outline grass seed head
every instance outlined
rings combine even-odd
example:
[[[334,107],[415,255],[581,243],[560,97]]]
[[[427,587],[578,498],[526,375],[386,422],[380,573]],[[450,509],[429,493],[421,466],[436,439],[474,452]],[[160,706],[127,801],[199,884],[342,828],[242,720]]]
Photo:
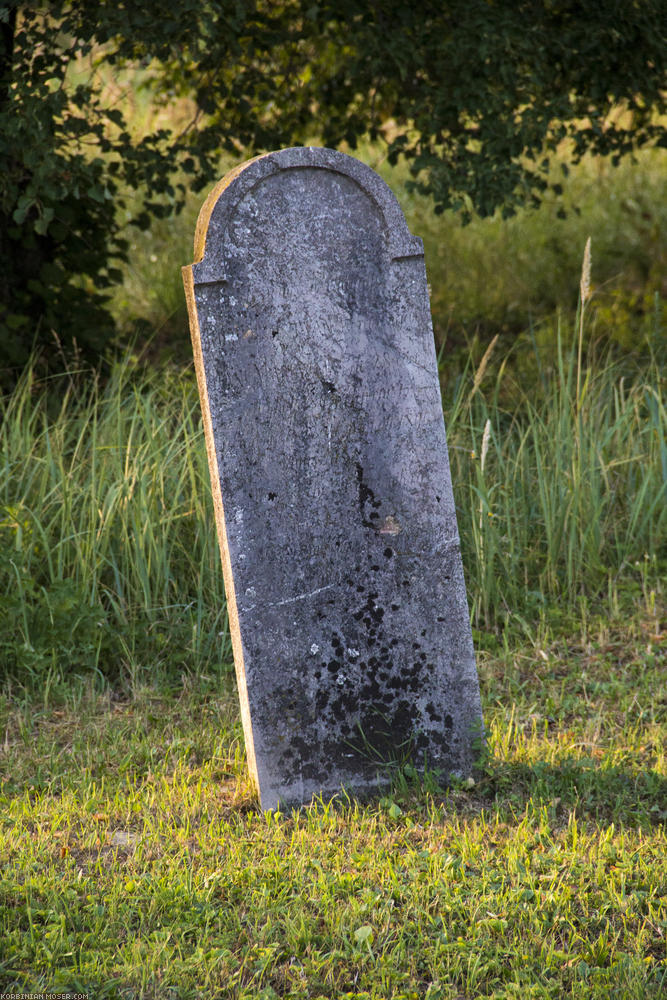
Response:
[[[487,419],[485,424],[482,441],[481,452],[481,469],[483,472],[490,439],[491,425],[490,419]]]
[[[498,340],[498,334],[496,334],[490,343],[483,356],[474,378],[472,394],[474,394],[479,387],[482,381],[493,350]]]
[[[591,237],[589,236],[585,245],[580,284],[580,293],[582,306],[587,302],[591,295],[590,279],[591,275]]]

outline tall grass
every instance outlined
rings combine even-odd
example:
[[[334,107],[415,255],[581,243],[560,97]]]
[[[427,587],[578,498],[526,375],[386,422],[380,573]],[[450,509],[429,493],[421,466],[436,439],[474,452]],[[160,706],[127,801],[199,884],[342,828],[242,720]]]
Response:
[[[193,671],[206,675],[230,667],[230,648],[198,398],[191,370],[146,372],[127,358],[103,387],[74,377],[60,386],[59,404],[27,374],[12,395],[2,400],[0,487],[0,668],[15,683],[44,691],[66,675],[98,676],[130,686]],[[570,349],[559,349],[551,369],[541,370],[540,389],[506,391],[503,365],[495,376],[471,365],[445,406],[452,469],[472,617],[476,628],[499,632],[509,624],[578,613],[582,603],[603,602],[611,615],[622,611],[623,596],[635,592],[652,615],[660,601],[659,572],[667,556],[667,421],[663,383],[655,360],[631,378],[610,361],[582,370],[575,341]]]
[[[48,408],[52,396],[35,386],[29,371],[11,397],[4,400],[0,437],[3,459],[0,471],[0,625],[0,658],[6,671],[24,681],[34,677],[93,670],[117,680],[184,671],[214,669],[229,660],[223,590],[210,503],[210,490],[200,427],[199,403],[192,379],[165,371],[138,376],[131,360],[124,361],[103,388],[70,380],[55,413]]]
[[[565,355],[559,338],[555,368],[542,376],[543,389],[514,387],[512,410],[501,404],[503,366],[488,394],[469,389],[469,380],[461,379],[449,418],[450,455],[473,621],[491,629],[512,618],[575,614],[584,602],[606,601],[610,615],[619,612],[619,592],[640,591],[648,613],[654,614],[660,566],[667,556],[667,420],[663,382],[655,360],[630,379],[621,366],[609,361],[582,373],[575,343]]]

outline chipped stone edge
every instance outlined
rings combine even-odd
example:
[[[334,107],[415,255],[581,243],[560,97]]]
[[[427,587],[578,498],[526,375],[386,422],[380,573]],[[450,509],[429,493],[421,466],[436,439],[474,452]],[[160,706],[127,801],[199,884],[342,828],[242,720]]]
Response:
[[[227,537],[225,518],[204,365],[198,317],[195,300],[192,265],[182,267],[182,272],[190,326],[198,388],[200,397],[219,546],[221,557],[230,631],[249,771],[258,793],[260,789],[245,673],[244,655],[239,622],[235,589],[230,557],[226,541]]]

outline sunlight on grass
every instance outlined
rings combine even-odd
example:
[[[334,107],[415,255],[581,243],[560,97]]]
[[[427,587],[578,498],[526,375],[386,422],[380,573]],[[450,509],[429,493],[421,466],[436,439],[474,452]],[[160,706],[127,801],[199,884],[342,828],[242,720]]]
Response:
[[[526,643],[506,655],[480,657],[490,751],[476,785],[435,794],[422,788],[410,768],[396,777],[391,794],[366,806],[346,797],[283,815],[260,812],[248,782],[233,686],[213,696],[195,686],[176,697],[144,689],[129,703],[92,694],[53,713],[6,708],[2,768],[0,965],[4,983],[14,989],[86,990],[95,997],[353,997],[657,996],[665,981],[664,861],[667,784],[664,739],[665,704],[656,702],[660,672],[646,657],[647,634],[640,610],[632,623],[612,634],[604,620],[591,623],[590,634],[569,644],[543,636],[544,649]]]

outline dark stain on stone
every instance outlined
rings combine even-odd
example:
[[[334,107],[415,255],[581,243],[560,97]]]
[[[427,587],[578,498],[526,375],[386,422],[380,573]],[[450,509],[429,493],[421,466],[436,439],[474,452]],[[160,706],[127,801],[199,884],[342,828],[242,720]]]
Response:
[[[419,729],[414,707],[410,705],[406,699],[399,699],[391,704],[369,705],[359,719],[356,732],[349,742],[350,747],[363,758],[367,759],[371,765],[383,762],[390,763],[404,756],[416,755],[427,746],[427,741]]]
[[[364,471],[362,465],[356,462],[356,474],[358,486],[358,497],[359,507],[362,519],[362,523],[365,527],[374,528],[373,520],[378,520],[379,516],[375,510],[381,506],[381,501],[377,500],[373,490],[368,486],[364,480]],[[366,504],[374,509],[366,517]]]
[[[380,595],[380,582],[370,583],[367,571],[381,572],[381,565],[371,562],[372,556],[360,566],[346,568],[350,576],[343,578],[352,599],[347,611],[347,622],[332,623],[322,638],[330,643],[331,659],[316,664],[309,660],[309,667],[317,684],[311,707],[330,733],[323,743],[321,737],[314,742],[309,724],[289,736],[291,750],[285,752],[285,772],[307,781],[307,772],[321,773],[323,769],[338,768],[341,774],[364,774],[373,781],[381,763],[413,756],[415,760],[427,749],[441,754],[445,733],[451,736],[453,726],[446,729],[433,701],[424,708],[418,708],[416,696],[424,691],[425,677],[436,673],[423,638],[413,641],[410,655],[408,636],[396,636],[395,617],[386,613],[402,610],[404,601],[392,594],[394,602],[385,606],[386,592]],[[363,471],[358,464],[359,506],[367,527],[371,525],[375,498],[363,478]],[[294,744],[294,736],[310,745],[310,758]],[[385,559],[391,559],[396,553],[390,545],[382,549]],[[421,629],[422,638],[428,635],[428,629]],[[318,614],[318,619],[326,621],[328,616]],[[410,577],[402,585],[411,586]]]

